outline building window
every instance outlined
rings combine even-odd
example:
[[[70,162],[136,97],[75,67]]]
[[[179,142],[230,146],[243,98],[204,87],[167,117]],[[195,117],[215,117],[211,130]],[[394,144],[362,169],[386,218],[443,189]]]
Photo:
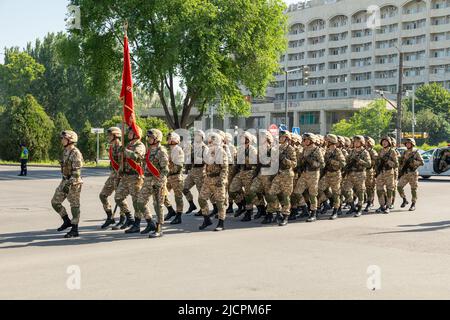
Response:
[[[318,124],[319,122],[320,113],[318,112],[309,112],[307,113],[301,113],[300,116],[300,125],[307,125]]]

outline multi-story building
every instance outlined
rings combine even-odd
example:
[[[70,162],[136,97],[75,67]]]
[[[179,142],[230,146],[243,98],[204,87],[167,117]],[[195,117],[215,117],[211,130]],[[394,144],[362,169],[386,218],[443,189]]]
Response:
[[[307,130],[324,134],[328,132],[333,124],[344,118],[348,118],[353,112],[378,97],[378,90],[384,91],[389,99],[395,100],[398,82],[399,52],[403,53],[404,62],[403,83],[403,90],[408,90],[426,83],[437,82],[450,90],[450,0],[312,0],[290,6],[286,13],[288,20],[288,44],[286,53],[280,58],[280,66],[284,69],[291,70],[308,65],[310,70],[309,84],[304,86],[302,71],[289,73],[287,86],[288,96],[289,127],[298,126],[302,132]],[[275,86],[268,90],[269,101],[253,103],[252,117],[235,119],[226,117],[223,121],[216,119],[213,124],[218,128],[241,127],[266,128],[272,123],[278,124],[285,123],[285,75],[281,73],[276,76]],[[205,118],[204,127],[209,129],[209,120]]]

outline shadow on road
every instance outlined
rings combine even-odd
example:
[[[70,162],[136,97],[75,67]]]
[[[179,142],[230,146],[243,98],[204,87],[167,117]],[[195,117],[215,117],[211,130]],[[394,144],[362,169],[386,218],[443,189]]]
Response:
[[[28,169],[28,173],[27,176],[18,176],[19,171],[15,170],[0,170],[0,181],[19,181],[36,180],[59,179],[61,178],[61,174],[59,170],[41,169]],[[82,177],[106,176],[109,172],[104,169],[90,169],[82,171]]]
[[[378,234],[388,234],[403,233],[424,232],[436,231],[445,229],[450,228],[450,220],[445,220],[447,221],[440,221],[425,223],[414,225],[400,225],[397,227],[404,228],[415,228],[413,229],[404,230],[392,231],[381,232],[375,233],[371,233],[371,235]]]

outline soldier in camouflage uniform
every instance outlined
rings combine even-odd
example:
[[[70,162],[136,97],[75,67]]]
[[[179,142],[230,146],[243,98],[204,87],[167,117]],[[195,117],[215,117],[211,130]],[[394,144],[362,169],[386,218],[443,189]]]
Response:
[[[256,139],[252,134],[246,132],[240,137],[241,141],[241,145],[238,147],[237,154],[237,172],[230,184],[229,194],[231,199],[235,201],[239,207],[234,216],[235,217],[239,217],[244,211],[246,216],[240,221],[250,221],[252,216],[253,205],[250,201],[250,188],[255,172],[257,165],[257,149],[252,145]]]
[[[249,202],[253,203],[259,201],[256,199],[260,197],[264,198],[268,194],[272,184],[274,178],[277,171],[271,174],[269,169],[271,166],[271,157],[272,153],[271,150],[274,142],[272,134],[269,132],[264,132],[264,138],[261,142],[260,148],[258,151],[258,164],[255,173],[256,177],[252,181],[250,188],[249,198]],[[258,219],[266,215],[266,209],[265,204],[260,202],[257,206],[258,210],[257,215],[253,218]],[[251,216],[253,210],[249,210],[247,214]],[[265,153],[264,159],[262,158]]]
[[[230,184],[237,172],[237,167],[236,163],[237,159],[237,149],[234,144],[234,140],[232,135],[230,134],[232,133],[225,133],[224,146],[225,144],[229,151],[229,157],[228,162],[229,166],[227,183],[227,187],[228,207],[225,213],[233,213],[233,200],[230,199],[229,194]]]
[[[417,169],[424,164],[423,158],[416,148],[415,150],[414,147],[417,144],[413,138],[407,138],[404,143],[407,149],[403,154],[400,159],[400,164],[399,168],[400,175],[397,188],[400,195],[403,199],[401,206],[403,209],[408,203],[405,193],[404,188],[406,184],[410,184],[411,189],[412,201],[409,211],[414,211],[417,199],[418,179],[418,173]]]
[[[61,216],[63,223],[57,230],[62,231],[70,227],[72,228],[64,237],[66,238],[79,237],[78,227],[80,216],[80,195],[83,182],[81,176],[81,169],[83,165],[83,158],[81,152],[75,146],[78,140],[77,133],[67,130],[62,132],[60,136],[62,144],[64,148],[63,155],[61,162],[62,180],[56,190],[51,201],[51,204],[54,210]],[[62,204],[65,199],[67,199],[70,205],[72,217],[72,221],[68,216],[66,209]]]
[[[333,212],[330,218],[332,220],[337,219],[337,212],[340,206],[341,186],[342,177],[341,172],[342,168],[346,165],[345,158],[341,150],[337,148],[338,140],[337,136],[329,133],[325,138],[328,144],[328,146],[324,158],[325,166],[323,175],[319,182],[319,203],[323,203],[328,199],[332,199],[333,207]]]
[[[392,193],[392,199],[390,207],[390,209],[393,209],[394,207],[395,200],[397,188],[399,172],[399,168],[397,167],[395,168],[394,169],[394,189]],[[397,159],[400,159],[401,155],[399,151],[398,151],[396,147],[397,145],[397,141],[394,137],[390,137],[392,146],[397,155]]]
[[[203,230],[212,224],[208,208],[208,200],[216,204],[218,211],[218,224],[214,231],[220,231],[224,230],[224,222],[226,215],[225,211],[226,191],[228,172],[228,158],[222,145],[223,142],[221,136],[217,133],[213,132],[208,135],[210,146],[205,156],[206,168],[205,167],[206,175],[198,198],[204,220],[199,229]]]
[[[167,192],[173,190],[176,204],[176,213],[168,198],[168,194],[165,195],[164,204],[169,211],[164,220],[167,221],[175,216],[175,218],[170,224],[179,224],[182,222],[181,217],[183,210],[183,190],[184,186],[183,175],[184,153],[181,147],[179,146],[180,142],[180,136],[174,132],[168,134],[167,140],[169,147],[169,173],[167,179]]]
[[[380,151],[376,163],[376,186],[379,203],[380,203],[380,207],[377,212],[389,213],[395,186],[395,171],[394,169],[398,167],[398,159],[397,154],[392,145],[392,140],[388,137],[383,137],[380,142],[381,146],[383,147]]]
[[[121,138],[122,134],[120,128],[116,127],[112,127],[107,130],[107,137],[110,144],[109,152],[110,164],[110,174],[103,187],[99,195],[100,201],[101,201],[106,214],[107,218],[101,228],[104,229],[111,225],[115,223],[114,216],[114,212],[112,212],[110,202],[109,204],[108,197],[116,190],[120,180],[119,169],[120,171],[120,156]],[[125,221],[126,214],[130,214],[126,201],[124,201],[121,206],[120,219],[118,224],[122,226]]]
[[[374,148],[375,142],[373,138],[366,136],[365,139],[365,148],[369,153],[371,160],[371,167],[366,170],[366,182],[365,180],[366,188],[366,195],[367,195],[366,199],[367,203],[364,212],[368,212],[370,208],[374,203],[375,195],[375,188],[376,184],[375,175],[375,168],[374,170],[376,159],[378,154]]]
[[[300,199],[299,195],[293,192],[291,195],[291,213],[289,217],[289,220],[296,220],[297,216],[299,215],[300,205]],[[292,133],[292,139],[291,144],[294,148],[296,152],[296,159],[298,160],[301,155],[303,151],[302,142],[302,138],[300,135]],[[294,187],[296,185],[299,178],[299,174],[297,170],[294,170],[294,174],[293,185]]]
[[[277,212],[277,217],[279,226],[283,226],[287,225],[290,213],[290,197],[293,191],[294,168],[296,167],[296,162],[297,162],[295,149],[291,145],[291,134],[287,131],[281,130],[279,134],[279,144],[278,155],[279,165],[278,172],[272,181],[272,184],[266,197],[268,204],[267,213],[262,223],[267,224],[272,222],[274,213]],[[279,211],[281,203],[281,211]]]
[[[302,135],[303,145],[303,151],[300,159],[300,163],[297,163],[297,169],[300,175],[297,183],[294,189],[294,193],[298,194],[300,198],[300,204],[304,213],[308,211],[305,198],[303,194],[308,190],[311,213],[306,222],[314,222],[317,218],[318,185],[320,176],[320,171],[324,166],[324,162],[323,151],[316,144],[318,141],[315,135],[311,133],[306,133]]]
[[[124,159],[122,162],[123,166],[120,171],[122,173],[120,181],[115,194],[115,200],[122,211],[126,212],[127,208],[125,206],[125,200],[128,195],[131,195],[134,210],[137,211],[137,196],[143,184],[143,170],[142,166],[146,150],[145,145],[141,142],[142,132],[141,128],[137,127],[137,134],[130,127],[128,131],[128,138],[129,142],[126,148],[121,147],[120,153],[123,151]],[[114,230],[121,229],[125,229],[135,224],[135,221],[129,212],[128,212],[126,221],[124,224],[113,227]]]
[[[204,156],[207,152],[208,148],[204,142],[205,138],[205,133],[201,130],[194,130],[194,143],[189,146],[190,148],[189,152],[190,156],[190,163],[186,165],[188,173],[184,181],[183,193],[188,201],[189,205],[188,211],[184,214],[188,214],[192,212],[198,208],[194,205],[193,196],[190,190],[192,187],[196,186],[198,192],[200,192],[205,176],[205,167]],[[196,215],[201,215],[201,209]]]
[[[350,203],[351,208],[347,213],[349,214],[355,212],[355,217],[361,216],[362,212],[362,207],[364,199],[364,194],[366,190],[365,186],[366,174],[366,170],[371,167],[370,153],[364,148],[365,140],[363,136],[358,135],[353,138],[354,149],[351,149],[346,160],[346,165],[343,172],[346,174],[346,179],[344,183],[343,189],[347,203]],[[354,207],[353,188],[358,199],[357,208]]]

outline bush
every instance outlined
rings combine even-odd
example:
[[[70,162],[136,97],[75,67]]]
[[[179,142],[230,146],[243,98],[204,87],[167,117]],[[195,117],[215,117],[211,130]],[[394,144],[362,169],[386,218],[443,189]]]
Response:
[[[0,131],[2,139],[0,141],[0,158],[4,160],[9,160],[13,161],[18,159],[20,151],[19,143],[25,143],[30,151],[30,158],[34,161],[41,161],[49,159],[49,152],[54,126],[53,122],[48,116],[32,95],[26,95],[23,99],[16,97],[12,97],[10,101],[2,115]]]
[[[58,113],[53,121],[54,123],[54,128],[52,136],[52,142],[50,148],[50,153],[49,155],[52,160],[60,159],[62,154],[63,148],[60,141],[60,133],[64,130],[72,130],[72,129],[67,119],[64,114],[60,113]]]

